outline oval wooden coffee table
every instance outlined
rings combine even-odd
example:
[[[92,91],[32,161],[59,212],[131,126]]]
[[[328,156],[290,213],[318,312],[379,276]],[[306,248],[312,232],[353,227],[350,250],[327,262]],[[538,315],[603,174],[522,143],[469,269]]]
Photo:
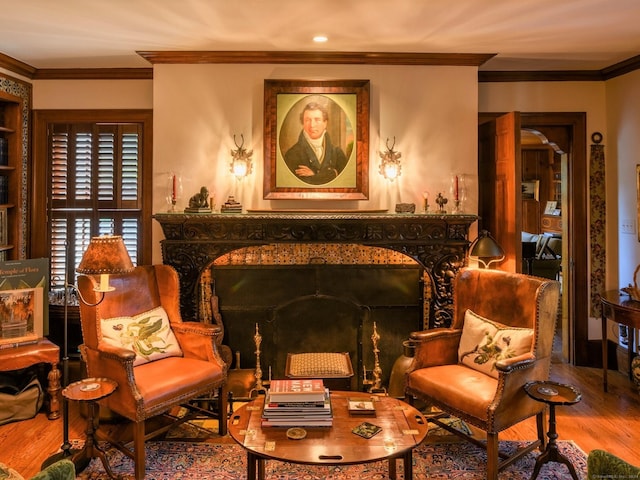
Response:
[[[329,427],[305,427],[306,437],[298,440],[287,438],[287,427],[260,427],[264,395],[241,407],[234,413],[229,422],[229,431],[233,439],[247,451],[247,480],[264,479],[266,459],[293,463],[315,465],[341,465],[367,463],[383,460],[389,460],[389,477],[396,479],[396,459],[403,459],[404,479],[412,478],[412,450],[423,441],[427,433],[427,422],[423,415],[413,407],[398,399],[357,392],[343,392],[337,391],[330,394],[333,413],[333,425]],[[347,406],[348,398],[374,399],[376,414],[372,416],[350,415]],[[381,427],[382,431],[368,440],[353,433],[352,429],[366,421]]]

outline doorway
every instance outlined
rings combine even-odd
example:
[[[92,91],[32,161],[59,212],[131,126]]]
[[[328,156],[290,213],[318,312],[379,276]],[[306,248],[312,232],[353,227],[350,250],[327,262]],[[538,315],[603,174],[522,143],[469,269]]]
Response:
[[[588,167],[586,149],[586,114],[582,112],[560,113],[519,113],[518,124],[513,134],[517,145],[513,162],[520,161],[520,128],[536,131],[549,141],[554,143],[566,154],[563,163],[563,192],[566,192],[566,205],[563,209],[562,219],[563,242],[566,253],[563,265],[563,314],[562,331],[564,360],[575,365],[597,367],[599,360],[599,342],[588,342],[588,303],[589,294],[587,253],[588,235],[587,215]],[[479,142],[482,146],[479,150],[479,190],[481,199],[483,189],[494,187],[490,185],[483,185],[481,176],[487,161],[493,161],[496,152],[487,148],[482,136],[493,130],[486,125],[493,123],[502,114],[483,113],[479,115]],[[518,251],[521,240],[521,219],[518,219],[517,228],[512,233],[513,249]],[[481,213],[485,217],[492,215],[491,210],[485,207]],[[520,162],[515,169],[520,179]],[[520,202],[521,197],[519,193],[516,202]]]

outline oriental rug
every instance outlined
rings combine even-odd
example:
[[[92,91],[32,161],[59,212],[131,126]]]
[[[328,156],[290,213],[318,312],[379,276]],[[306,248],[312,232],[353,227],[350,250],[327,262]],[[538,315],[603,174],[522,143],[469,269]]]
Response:
[[[153,441],[146,444],[147,464],[145,480],[246,480],[246,454],[239,445],[202,442],[166,441]],[[486,455],[483,450],[467,442],[436,443],[426,442],[415,448],[413,456],[414,468],[413,478],[417,480],[436,479],[451,479],[480,480],[485,478]],[[352,466],[319,466],[297,465],[274,461],[267,461],[265,479],[270,480],[380,480],[388,478],[388,465],[386,461]],[[519,480],[530,479],[538,453],[537,449],[502,471],[499,476],[499,480]],[[568,441],[558,441],[560,451],[570,459],[580,478],[586,478],[586,455],[575,443]],[[112,447],[107,452],[112,471],[127,478],[133,478],[133,461]],[[538,480],[562,480],[571,478],[566,466],[552,462],[543,466],[538,476]],[[99,459],[93,459],[88,467],[78,475],[79,479],[104,480],[108,478]],[[523,444],[515,441],[501,441],[501,449],[511,452]],[[403,479],[402,468],[399,461],[398,478]]]

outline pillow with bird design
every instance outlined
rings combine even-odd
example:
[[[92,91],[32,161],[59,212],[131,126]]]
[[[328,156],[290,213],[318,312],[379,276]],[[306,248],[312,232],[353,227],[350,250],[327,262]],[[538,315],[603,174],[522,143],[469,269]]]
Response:
[[[533,330],[528,328],[509,327],[476,314],[468,309],[465,313],[463,328],[458,350],[458,358],[460,363],[498,379],[498,372],[495,367],[497,361],[518,356],[531,351],[533,339]]]
[[[102,340],[111,345],[133,351],[136,355],[134,366],[140,365],[148,362],[171,356],[182,356],[182,351],[176,338],[171,328],[167,313],[161,305],[149,311],[130,317],[126,316],[102,319],[101,322]]]

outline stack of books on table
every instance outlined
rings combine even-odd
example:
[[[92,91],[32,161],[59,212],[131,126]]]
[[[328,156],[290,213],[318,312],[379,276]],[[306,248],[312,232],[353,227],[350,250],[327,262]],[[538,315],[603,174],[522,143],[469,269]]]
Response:
[[[292,427],[331,426],[333,419],[329,391],[324,385],[322,379],[303,379],[299,380],[271,380],[270,387],[267,391],[261,421],[263,427]]]

